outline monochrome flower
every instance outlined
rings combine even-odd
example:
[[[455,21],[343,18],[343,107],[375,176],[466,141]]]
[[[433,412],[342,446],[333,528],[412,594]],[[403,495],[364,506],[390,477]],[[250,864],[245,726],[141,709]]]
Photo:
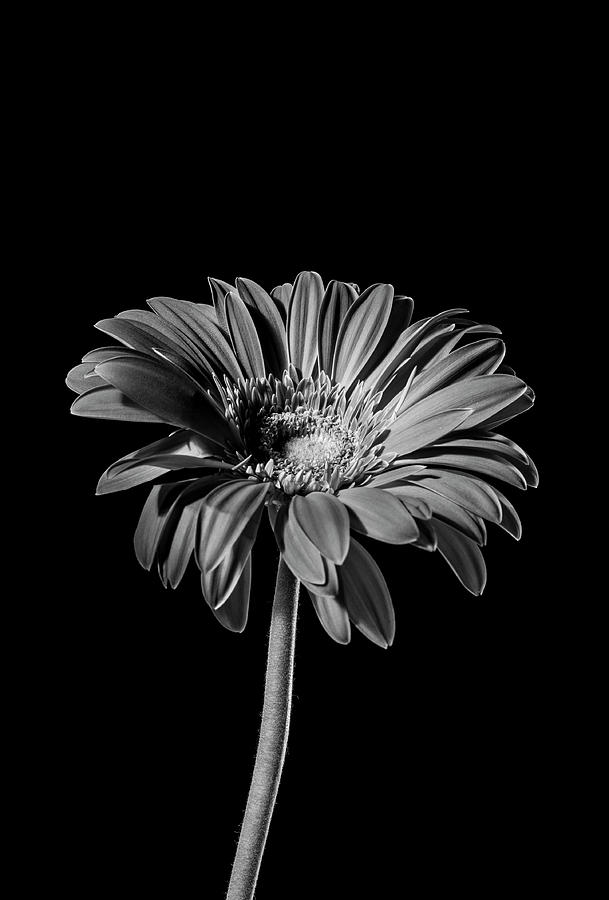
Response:
[[[230,630],[243,631],[248,617],[252,550],[265,508],[282,557],[292,574],[306,587],[322,626],[337,643],[349,643],[351,623],[373,642],[386,648],[394,638],[394,610],[384,576],[358,536],[439,552],[468,591],[480,595],[487,580],[482,552],[488,521],[520,538],[519,515],[497,484],[521,488],[537,484],[536,468],[527,453],[496,429],[533,405],[533,392],[503,362],[505,350],[496,327],[471,322],[465,309],[451,309],[412,323],[413,300],[396,294],[390,284],[375,284],[362,292],[353,284],[331,281],[325,289],[318,273],[306,271],[269,293],[250,279],[238,278],[235,286],[210,278],[213,305],[163,298],[149,300],[150,310],[132,309],[95,325],[118,343],[91,351],[68,375],[67,384],[79,394],[71,409],[78,416],[164,424],[176,430],[113,463],[101,477],[97,493],[106,494],[154,481],[135,533],[135,552],[142,567],[157,569],[164,584],[177,587],[192,556],[200,569],[203,595],[219,621]]]

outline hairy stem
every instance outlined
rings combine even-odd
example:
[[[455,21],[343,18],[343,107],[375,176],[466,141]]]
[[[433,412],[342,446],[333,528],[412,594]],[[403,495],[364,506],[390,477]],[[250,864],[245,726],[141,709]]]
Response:
[[[277,575],[270,630],[262,721],[255,764],[246,808],[226,900],[249,900],[253,898],[263,853],[275,802],[285,756],[290,721],[299,582],[280,558]]]

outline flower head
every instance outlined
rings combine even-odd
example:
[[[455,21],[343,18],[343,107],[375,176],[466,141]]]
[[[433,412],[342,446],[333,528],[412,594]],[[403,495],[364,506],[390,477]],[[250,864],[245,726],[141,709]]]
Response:
[[[265,508],[284,562],[307,589],[322,626],[340,644],[350,641],[350,622],[377,644],[388,647],[394,636],[394,611],[383,574],[354,534],[440,553],[467,589],[481,594],[487,579],[481,549],[486,540],[486,522],[497,524],[519,539],[521,522],[498,482],[521,488],[538,483],[531,457],[495,429],[533,405],[533,392],[502,362],[505,350],[497,328],[468,320],[465,309],[451,309],[412,323],[413,301],[395,294],[391,285],[377,284],[360,293],[356,285],[332,281],[325,290],[318,273],[306,272],[269,293],[249,279],[237,279],[236,287],[210,278],[214,306],[164,298],[149,300],[150,310],[130,310],[95,326],[120,343],[91,351],[68,375],[67,384],[79,394],[71,409],[75,415],[167,424],[177,430],[115,462],[101,477],[97,493],[110,493],[154,481],[135,534],[136,557],[146,569],[156,566],[164,583],[177,587],[193,554],[200,570],[203,594],[218,620],[230,630],[242,631],[247,621],[253,546]]]

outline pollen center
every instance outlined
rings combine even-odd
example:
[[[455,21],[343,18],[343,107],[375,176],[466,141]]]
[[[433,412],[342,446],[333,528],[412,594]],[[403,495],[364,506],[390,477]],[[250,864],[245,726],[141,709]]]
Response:
[[[294,412],[273,413],[264,418],[259,430],[259,451],[267,460],[272,460],[274,476],[306,475],[311,483],[324,482],[335,469],[347,467],[357,450],[358,442],[354,434],[340,423],[338,416],[326,415],[307,410],[298,410]]]
[[[272,482],[276,488],[288,495],[321,491],[336,493],[344,487],[365,483],[372,473],[386,467],[396,454],[386,454],[380,439],[393,419],[395,402],[386,411],[375,411],[381,394],[365,391],[361,382],[348,394],[345,386],[334,382],[323,370],[314,378],[300,378],[296,369],[291,364],[280,379],[272,375],[233,382],[225,375],[223,384],[216,378],[215,385],[223,400],[226,416],[241,446],[233,446],[237,466],[247,477]]]
[[[310,435],[291,438],[281,447],[281,452],[284,458],[297,465],[309,468],[314,468],[318,466],[325,466],[327,462],[331,463],[342,458],[343,445],[339,439],[332,435],[325,433],[317,435]]]

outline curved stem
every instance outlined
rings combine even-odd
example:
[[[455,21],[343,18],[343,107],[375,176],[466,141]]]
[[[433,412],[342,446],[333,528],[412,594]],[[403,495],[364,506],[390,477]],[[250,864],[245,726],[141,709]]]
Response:
[[[277,575],[270,630],[262,721],[256,758],[249,794],[226,900],[249,900],[253,897],[285,757],[290,721],[299,582],[280,558]]]

